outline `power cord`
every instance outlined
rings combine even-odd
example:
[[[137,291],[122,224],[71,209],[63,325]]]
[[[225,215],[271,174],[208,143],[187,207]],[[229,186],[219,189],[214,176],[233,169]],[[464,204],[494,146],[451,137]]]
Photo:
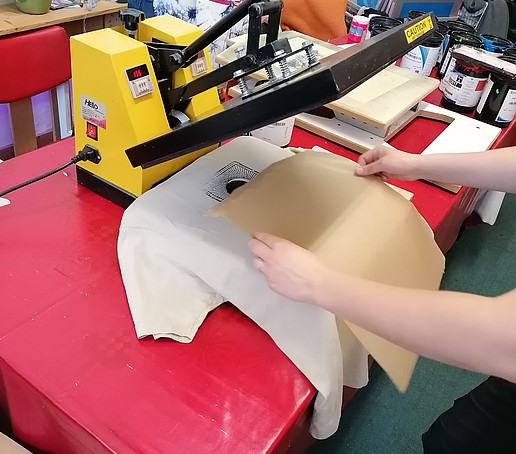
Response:
[[[94,147],[90,145],[85,145],[85,147],[76,155],[66,163],[56,168],[41,175],[19,184],[0,192],[0,197],[19,189],[41,180],[58,172],[66,168],[71,165],[81,161],[88,161],[92,162],[96,164],[100,162],[101,156],[98,150]]]

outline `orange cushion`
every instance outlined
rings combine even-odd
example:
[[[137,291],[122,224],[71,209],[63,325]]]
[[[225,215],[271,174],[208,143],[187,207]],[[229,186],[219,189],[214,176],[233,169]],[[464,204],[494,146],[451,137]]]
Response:
[[[283,0],[284,6],[281,15],[281,24],[283,30],[294,30],[313,37],[326,41],[346,35],[345,14],[347,0]]]

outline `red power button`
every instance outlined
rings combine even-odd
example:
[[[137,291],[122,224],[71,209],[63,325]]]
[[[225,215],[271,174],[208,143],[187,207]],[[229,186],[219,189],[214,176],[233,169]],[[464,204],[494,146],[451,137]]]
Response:
[[[87,122],[87,126],[86,133],[87,137],[88,137],[96,141],[98,141],[98,127],[95,125],[91,123]]]

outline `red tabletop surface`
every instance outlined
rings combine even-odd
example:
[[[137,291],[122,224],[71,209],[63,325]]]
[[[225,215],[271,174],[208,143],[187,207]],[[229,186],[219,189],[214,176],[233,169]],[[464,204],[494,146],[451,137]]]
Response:
[[[74,168],[64,171],[9,195],[11,205],[0,208],[0,409],[9,415],[16,435],[22,440],[40,449],[56,453],[120,452],[127,453],[213,453],[282,452],[304,448],[315,389],[261,329],[228,303],[213,311],[204,322],[192,343],[182,344],[168,340],[136,339],[117,261],[116,244],[122,209],[76,183]],[[414,193],[413,203],[434,230],[438,244],[446,251],[453,243],[463,220],[471,211],[480,194],[476,189],[464,188],[456,195],[423,181],[394,183]],[[66,139],[0,165],[0,189],[6,188],[65,163],[74,153],[74,139]],[[417,120],[390,142],[399,148],[419,153],[442,129],[443,125],[423,125]],[[290,146],[309,147],[317,145],[356,160],[358,155],[302,130],[296,129]],[[515,127],[511,126],[499,137],[496,146],[513,144]]]
[[[212,453],[283,452],[293,439],[306,432],[315,391],[311,384],[260,328],[228,303],[211,313],[190,345],[166,340],[137,340],[122,283],[116,255],[116,239],[123,209],[76,184],[73,168],[10,194],[11,205],[0,208],[0,374],[0,407],[9,414],[16,436],[39,449],[57,453],[115,452],[120,453]],[[74,139],[67,139],[31,153],[0,164],[0,187],[5,188],[64,163],[73,155]]]

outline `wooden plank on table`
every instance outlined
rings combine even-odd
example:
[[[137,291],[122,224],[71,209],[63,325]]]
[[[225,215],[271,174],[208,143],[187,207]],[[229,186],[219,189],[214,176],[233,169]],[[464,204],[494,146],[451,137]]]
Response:
[[[85,7],[71,8],[65,8],[57,10],[52,10],[44,14],[38,15],[27,14],[19,11],[14,3],[4,5],[0,5],[0,36],[41,28],[54,25],[62,25],[69,22],[88,20],[95,17],[100,17],[109,14],[116,13],[128,6],[125,4],[120,4],[113,1],[99,0],[96,6],[90,11]]]
[[[364,82],[359,86],[341,98],[327,105],[333,110],[380,129],[385,129],[394,122],[402,115],[418,104],[421,100],[438,86],[438,80],[424,77],[406,69],[391,65],[385,69]]]

